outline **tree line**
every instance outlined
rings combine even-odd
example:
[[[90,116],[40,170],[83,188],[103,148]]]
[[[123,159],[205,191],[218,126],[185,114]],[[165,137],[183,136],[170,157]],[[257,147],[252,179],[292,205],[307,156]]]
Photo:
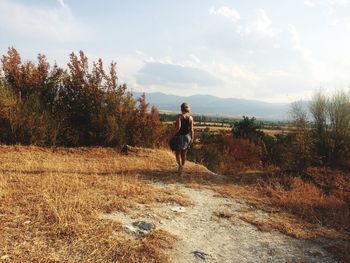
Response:
[[[110,63],[107,72],[101,59],[90,64],[86,55],[81,50],[79,54],[71,53],[69,57],[69,61],[66,68],[59,67],[56,63],[51,66],[45,55],[39,54],[36,63],[30,61],[22,62],[21,56],[15,48],[11,47],[1,59],[0,90],[0,143],[11,143],[32,144],[48,146],[56,145],[67,146],[88,146],[92,145],[111,146],[121,146],[125,144],[152,147],[158,146],[163,130],[157,108],[153,107],[150,110],[144,94],[138,98],[134,98],[131,92],[127,91],[127,84],[119,84],[115,62]]]
[[[200,134],[200,145],[190,153],[190,159],[204,164],[210,169],[217,172],[229,174],[244,168],[252,169],[253,168],[276,167],[284,171],[302,174],[311,166],[339,168],[349,170],[350,166],[350,92],[338,91],[332,94],[327,94],[322,91],[317,91],[306,108],[305,103],[297,102],[293,103],[290,112],[291,117],[290,126],[290,132],[283,132],[273,135],[267,134],[262,131],[263,125],[253,117],[246,117],[234,122],[230,133],[222,132],[216,135],[212,133],[207,129]]]

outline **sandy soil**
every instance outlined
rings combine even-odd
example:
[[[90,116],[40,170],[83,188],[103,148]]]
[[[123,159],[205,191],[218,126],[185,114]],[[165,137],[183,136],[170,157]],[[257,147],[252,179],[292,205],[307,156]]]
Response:
[[[126,233],[137,238],[137,228],[131,223],[142,220],[153,224],[156,228],[165,230],[179,238],[172,249],[167,251],[172,262],[177,263],[206,262],[228,262],[232,263],[238,262],[337,262],[331,255],[324,250],[320,244],[308,241],[295,239],[277,232],[261,232],[254,226],[240,219],[247,211],[257,217],[268,217],[269,215],[259,210],[253,210],[245,203],[240,200],[219,197],[216,193],[210,190],[192,189],[179,184],[171,185],[157,183],[158,187],[176,188],[191,199],[193,206],[183,207],[173,203],[150,206],[140,205],[139,209],[122,213],[102,214],[102,218],[120,221],[123,225]],[[215,216],[216,211],[227,211],[229,216]],[[204,259],[196,256],[195,251],[205,252]]]

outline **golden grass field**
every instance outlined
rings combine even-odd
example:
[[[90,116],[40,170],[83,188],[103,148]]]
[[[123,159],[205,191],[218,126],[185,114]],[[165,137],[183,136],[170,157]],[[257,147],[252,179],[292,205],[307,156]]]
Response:
[[[99,219],[102,213],[117,211],[127,212],[137,208],[137,204],[152,204],[173,202],[183,205],[190,205],[191,201],[175,189],[162,189],[143,180],[158,180],[183,183],[191,187],[215,189],[220,195],[246,200],[255,207],[271,212],[273,216],[268,222],[258,220],[250,215],[248,210],[242,219],[255,225],[263,231],[277,230],[297,238],[318,240],[328,245],[328,249],[344,260],[348,260],[350,223],[349,192],[340,190],[349,186],[349,176],[337,175],[336,179],[338,187],[330,195],[326,195],[313,185],[298,178],[288,178],[291,189],[284,189],[280,181],[262,181],[258,173],[246,173],[242,175],[224,176],[215,175],[202,166],[188,162],[185,175],[179,177],[176,173],[176,165],[172,153],[166,150],[138,149],[126,156],[111,148],[45,148],[30,146],[0,146],[0,259],[12,262],[170,262],[164,250],[171,247],[176,238],[161,230],[157,230],[142,238],[132,239],[125,235],[120,224],[114,221]],[[217,211],[218,216],[229,216],[231,211]]]
[[[7,259],[13,262],[167,262],[167,258],[161,251],[162,247],[171,245],[173,238],[160,231],[156,231],[152,234],[142,239],[132,240],[123,235],[119,224],[112,221],[98,219],[99,213],[113,211],[126,211],[134,208],[136,203],[175,202],[185,205],[189,202],[186,198],[175,191],[161,190],[144,183],[140,179],[141,174],[150,176],[154,173],[155,177],[160,168],[165,173],[176,167],[170,161],[169,152],[163,152],[169,162],[164,161],[164,157],[160,154],[153,154],[147,151],[136,157],[122,156],[112,149],[99,148],[59,149],[49,149],[34,147],[8,146],[0,146],[0,153],[0,258]],[[162,169],[168,164],[167,170]]]

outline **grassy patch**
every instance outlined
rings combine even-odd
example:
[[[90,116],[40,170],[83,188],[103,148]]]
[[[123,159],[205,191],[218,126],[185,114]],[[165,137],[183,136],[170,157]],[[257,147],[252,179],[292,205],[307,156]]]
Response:
[[[301,239],[310,239],[320,241],[325,244],[327,249],[337,255],[340,260],[347,262],[350,260],[348,253],[350,245],[349,225],[350,219],[350,213],[349,192],[345,191],[348,186],[347,175],[341,178],[337,177],[336,183],[338,187],[331,189],[329,193],[325,193],[313,184],[302,180],[298,177],[265,178],[264,180],[255,179],[255,182],[240,180],[235,183],[230,183],[219,185],[213,185],[212,187],[223,196],[243,199],[256,208],[263,210],[269,213],[268,219],[257,218],[252,211],[247,211],[239,218],[256,226],[262,231],[269,231],[276,230],[290,236]]]
[[[158,230],[143,238],[137,239],[131,239],[124,234],[119,223],[108,220],[97,219],[101,213],[116,211],[127,211],[136,207],[137,203],[151,204],[155,202],[174,202],[184,205],[190,204],[189,200],[175,190],[164,190],[146,183],[140,180],[139,169],[155,169],[153,164],[145,157],[129,157],[121,156],[112,149],[46,149],[34,147],[13,147],[1,146],[0,151],[0,229],[0,256],[7,257],[13,262],[167,262],[169,258],[162,252],[162,248],[168,248],[174,240],[168,233]]]

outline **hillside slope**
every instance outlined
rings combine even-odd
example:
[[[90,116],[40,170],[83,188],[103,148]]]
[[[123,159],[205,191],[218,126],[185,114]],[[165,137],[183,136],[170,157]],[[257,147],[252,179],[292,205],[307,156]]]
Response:
[[[299,239],[277,232],[263,232],[252,223],[252,218],[264,220],[272,218],[275,212],[259,208],[249,198],[245,199],[243,194],[252,190],[249,186],[235,185],[230,179],[212,173],[202,166],[189,162],[183,175],[179,177],[176,173],[176,167],[173,156],[169,151],[133,148],[127,157],[110,148],[79,148],[73,149],[12,146],[0,146],[0,244],[0,259],[15,262],[149,262],[198,262],[201,256],[209,262],[337,262],[336,258],[325,250],[326,243],[315,242],[313,238]],[[225,197],[212,190],[227,186],[231,185],[235,191],[235,197]],[[333,238],[338,238],[333,232]]]

